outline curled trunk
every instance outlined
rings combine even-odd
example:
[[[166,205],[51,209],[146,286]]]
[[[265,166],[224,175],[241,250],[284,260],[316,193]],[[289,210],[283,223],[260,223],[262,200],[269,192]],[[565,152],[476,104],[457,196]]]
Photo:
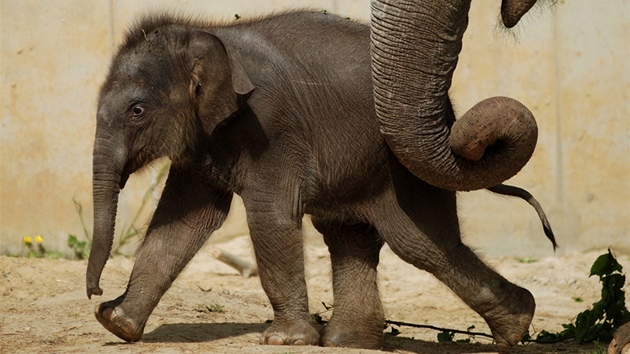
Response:
[[[502,96],[481,101],[453,125],[454,119],[448,93],[462,44],[462,38],[468,23],[469,0],[450,1],[374,0],[372,4],[372,62],[375,102],[381,131],[396,156],[414,174],[425,181],[438,187],[451,190],[475,190],[497,185],[516,174],[529,160],[536,144],[537,128],[532,113],[517,101]],[[515,5],[506,0],[508,9]]]

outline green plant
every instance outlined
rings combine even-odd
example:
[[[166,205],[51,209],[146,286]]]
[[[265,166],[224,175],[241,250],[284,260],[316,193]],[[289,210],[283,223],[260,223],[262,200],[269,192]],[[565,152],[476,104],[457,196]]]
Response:
[[[534,341],[541,343],[550,343],[573,339],[581,343],[594,342],[609,342],[615,330],[630,320],[630,313],[625,306],[625,295],[623,288],[625,281],[625,276],[622,272],[623,269],[609,249],[607,253],[598,257],[591,268],[589,277],[597,275],[602,285],[601,298],[598,302],[592,304],[592,308],[579,313],[573,322],[562,325],[565,330],[555,333],[551,333],[544,330],[540,332]]]
[[[622,272],[623,269],[609,249],[607,253],[598,257],[592,266],[589,277],[597,275],[602,285],[601,298],[598,302],[594,303],[592,307],[578,314],[572,323],[562,325],[565,329],[558,333],[551,333],[544,330],[539,333],[536,339],[532,339],[530,333],[525,334],[521,342],[553,343],[571,339],[583,343],[595,343],[598,349],[591,354],[603,354],[607,351],[598,343],[610,341],[615,330],[630,320],[630,313],[625,306],[625,295],[623,288],[625,281],[625,276]],[[470,331],[475,327],[469,327],[466,331],[419,324],[407,323],[398,321],[386,320],[386,325],[405,326],[423,328],[439,331],[437,337],[438,342],[449,342],[453,341],[455,334],[466,334],[469,338],[457,340],[457,342],[470,342],[475,336],[493,338],[490,334]],[[581,298],[575,296],[573,300],[577,302],[584,302]]]
[[[27,250],[26,257],[29,258],[45,258],[58,259],[64,256],[59,252],[45,250],[47,249],[43,246],[44,239],[42,235],[37,235],[34,239],[35,243],[30,236],[24,236],[22,242],[22,248],[19,255],[23,255],[24,251]]]
[[[438,332],[437,337],[438,342],[450,342],[453,340],[454,336],[455,333],[451,331],[446,330],[442,330],[444,331]]]
[[[443,329],[437,334],[437,338],[438,342],[449,342],[453,341],[455,334],[458,333],[467,334],[469,338],[455,340],[456,342],[463,343],[470,343],[474,339],[475,333],[471,331],[476,327],[472,325],[467,328],[467,330],[465,331],[451,330],[447,329]]]
[[[76,259],[85,259],[89,257],[90,250],[91,246],[91,236],[86,225],[83,215],[83,209],[82,204],[73,197],[73,202],[81,223],[85,240],[86,241],[79,241],[78,237],[72,234],[69,234],[67,240],[67,244],[74,252]]]
[[[77,259],[88,259],[90,251],[90,246],[87,241],[79,241],[75,235],[69,234],[67,241],[67,245],[73,250],[75,255]]]
[[[200,312],[206,312],[223,313],[224,311],[224,306],[219,304],[208,305],[200,304],[197,307],[197,311]]]
[[[390,327],[390,332],[386,333],[392,336],[396,336],[400,334],[402,332],[396,328],[395,327],[386,325],[386,329],[388,327]]]

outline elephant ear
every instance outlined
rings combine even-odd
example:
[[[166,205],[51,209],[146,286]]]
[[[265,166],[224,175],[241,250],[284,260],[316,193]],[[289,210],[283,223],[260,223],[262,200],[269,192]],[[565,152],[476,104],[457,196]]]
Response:
[[[245,104],[255,87],[250,80],[239,60],[229,55],[224,45],[218,37],[206,32],[199,31],[193,34],[189,44],[190,53],[193,61],[192,66],[189,93],[194,103],[205,132],[210,135],[220,123],[229,117]]]

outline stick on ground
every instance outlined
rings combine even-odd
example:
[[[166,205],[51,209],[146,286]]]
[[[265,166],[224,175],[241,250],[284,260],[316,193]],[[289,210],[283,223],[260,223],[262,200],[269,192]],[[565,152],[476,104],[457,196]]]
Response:
[[[242,259],[234,255],[224,251],[218,248],[214,248],[210,251],[213,257],[222,262],[237,270],[242,276],[247,278],[253,276],[257,276],[258,272],[257,267],[249,262]]]

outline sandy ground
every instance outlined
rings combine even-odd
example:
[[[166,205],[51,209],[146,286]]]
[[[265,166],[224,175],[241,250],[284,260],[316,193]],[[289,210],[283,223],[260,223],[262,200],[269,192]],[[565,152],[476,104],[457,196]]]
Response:
[[[272,317],[272,311],[257,277],[244,278],[227,266],[212,258],[209,248],[204,248],[193,260],[168,291],[150,318],[141,341],[134,344],[126,344],[102,328],[93,315],[93,308],[99,302],[115,298],[124,291],[133,263],[133,258],[115,257],[108,262],[101,283],[105,296],[88,301],[84,287],[85,261],[16,258],[0,257],[0,352],[6,353],[194,353],[378,353],[378,351],[306,347],[270,347],[257,344],[260,335]],[[588,278],[589,267],[605,249],[581,254],[541,259],[532,263],[523,263],[512,257],[485,259],[508,279],[529,289],[535,296],[538,306],[530,332],[543,330],[558,331],[578,313],[600,298],[600,287],[597,278]],[[383,248],[380,269],[380,288],[387,319],[464,330],[473,325],[475,331],[490,333],[485,322],[429,274],[414,268],[397,258],[388,248]],[[437,343],[437,331],[400,326],[398,336],[387,335],[383,350],[395,353],[483,353],[495,350],[489,339],[477,336],[468,343]],[[333,304],[328,253],[324,246],[316,242],[307,245],[307,274],[311,311],[327,319],[331,315],[321,303]],[[561,343],[550,345],[518,345],[513,353],[596,353],[598,346]],[[247,237],[239,237],[219,246],[242,257],[252,259]],[[630,256],[617,255],[626,272],[630,268]],[[454,340],[470,338],[466,335],[456,335]],[[208,307],[221,311],[207,311]],[[578,297],[584,302],[575,302]]]

